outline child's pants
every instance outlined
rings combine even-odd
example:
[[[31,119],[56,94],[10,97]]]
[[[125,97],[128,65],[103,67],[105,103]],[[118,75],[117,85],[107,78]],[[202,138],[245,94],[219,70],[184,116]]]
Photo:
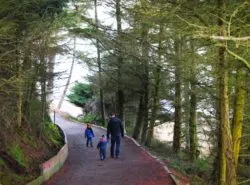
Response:
[[[106,149],[104,149],[100,148],[100,159],[103,160],[106,158]]]
[[[92,138],[92,137],[88,137],[90,138],[87,138],[86,146],[88,147],[89,143],[91,147],[93,147]]]

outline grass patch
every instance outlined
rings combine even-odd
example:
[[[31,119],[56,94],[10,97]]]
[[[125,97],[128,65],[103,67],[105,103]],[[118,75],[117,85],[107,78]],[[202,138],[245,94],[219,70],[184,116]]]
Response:
[[[18,145],[20,144],[15,144],[11,146],[10,146],[8,150],[8,154],[20,164],[20,165],[25,167],[26,166],[28,165],[25,162],[24,154],[22,148]]]
[[[89,113],[87,114],[85,114],[85,115],[78,118],[74,117],[70,115],[67,115],[66,118],[67,119],[74,121],[76,121],[82,123],[88,123],[98,125],[102,125],[103,127],[103,124],[101,118],[97,115]]]
[[[47,139],[50,146],[55,145],[58,147],[62,147],[64,144],[64,139],[60,130],[57,125],[51,122],[46,122],[44,125],[43,129],[43,133],[46,139]]]

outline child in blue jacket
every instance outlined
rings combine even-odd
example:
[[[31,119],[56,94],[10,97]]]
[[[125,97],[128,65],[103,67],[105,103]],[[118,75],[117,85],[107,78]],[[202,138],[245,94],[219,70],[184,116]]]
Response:
[[[97,147],[97,149],[99,149],[100,156],[100,160],[104,160],[106,157],[106,149],[108,141],[106,140],[104,135],[103,134],[99,141]]]
[[[85,137],[87,140],[86,145],[88,148],[89,143],[91,147],[93,147],[92,138],[94,137],[94,133],[92,129],[90,124],[87,124],[87,128],[85,130]]]

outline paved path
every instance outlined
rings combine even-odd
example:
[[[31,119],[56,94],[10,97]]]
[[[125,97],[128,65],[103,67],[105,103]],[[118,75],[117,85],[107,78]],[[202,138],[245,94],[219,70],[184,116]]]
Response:
[[[63,168],[44,185],[174,185],[170,177],[159,163],[140,148],[134,144],[131,140],[126,138],[122,140],[120,159],[113,159],[109,157],[109,146],[107,150],[107,158],[104,162],[99,160],[98,150],[96,148],[97,142],[102,134],[106,133],[105,131],[99,128],[93,128],[95,135],[93,148],[87,148],[85,145],[85,140],[83,136],[85,126],[83,125],[66,120],[60,116],[56,116],[56,123],[61,126],[66,133],[68,139],[69,149],[69,156]]]

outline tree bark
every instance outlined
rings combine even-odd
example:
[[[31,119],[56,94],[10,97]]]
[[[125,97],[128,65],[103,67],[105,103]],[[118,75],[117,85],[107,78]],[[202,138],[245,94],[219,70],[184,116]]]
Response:
[[[142,45],[142,63],[144,71],[143,72],[143,83],[142,81],[143,87],[143,93],[144,91],[143,100],[143,125],[141,139],[142,144],[145,144],[147,135],[148,125],[148,108],[149,84],[149,51],[148,34],[149,29],[147,25],[144,23],[142,23]]]
[[[193,162],[196,158],[197,144],[197,136],[196,119],[196,108],[197,104],[196,91],[196,82],[192,80],[190,83],[191,87],[191,92],[190,105],[190,109],[189,126],[189,132],[190,139],[189,137],[190,145],[190,149],[191,159]],[[195,77],[195,74],[191,74],[194,75]]]
[[[102,83],[102,67],[101,58],[100,53],[101,55],[100,48],[100,43],[97,37],[96,41],[97,55],[98,72],[99,84],[100,103],[100,109],[102,122],[102,126],[103,125],[107,124],[105,122],[105,108],[104,99]],[[95,28],[97,32],[98,30],[98,23],[99,25],[98,17],[97,4],[97,0],[94,0],[95,12],[95,19],[96,26]]]
[[[46,105],[47,101],[46,96],[47,95],[46,86],[47,77],[46,72],[46,53],[45,49],[47,45],[46,40],[44,37],[41,42],[40,49],[40,60],[41,68],[40,66],[41,81],[40,79],[41,87],[41,94],[42,114],[42,122],[44,122],[46,113]]]
[[[225,126],[226,122],[228,118],[228,111],[226,115],[225,113],[225,109],[227,109],[227,106],[225,101],[228,101],[227,92],[227,87],[224,81],[225,77],[227,78],[227,71],[224,71],[223,66],[224,68],[225,62],[225,48],[220,46],[218,51],[219,53],[219,71],[217,72],[222,72],[220,69],[223,69],[224,74],[220,73],[219,73],[220,79],[219,95],[220,99],[219,105],[220,109],[220,135],[221,144],[220,149],[220,179],[219,181],[220,185],[225,185],[226,183],[226,158],[225,154],[226,150],[225,145],[225,133],[223,133],[223,130]],[[221,13],[222,10],[225,6],[225,1],[223,0],[218,0],[218,17],[219,15],[218,25],[220,29],[220,35],[224,35],[225,28],[224,28],[222,19],[223,13]]]
[[[123,58],[121,52],[120,46],[117,46],[117,53],[118,71],[117,70],[118,77],[117,83],[118,87],[117,94],[117,102],[118,114],[120,118],[124,121],[124,93],[122,87],[122,74]],[[117,29],[117,33],[118,43],[120,43],[122,38],[121,39],[122,33],[121,16],[121,0],[116,0],[116,15]]]
[[[190,151],[190,140],[189,129],[190,107],[190,83],[189,81],[185,81],[184,84],[184,88],[183,92],[184,96],[184,102],[185,102],[183,107],[184,111],[184,116],[183,120],[185,124],[184,132],[185,136],[185,140],[186,144],[185,147],[187,151]],[[190,74],[188,74],[188,78],[190,75]],[[189,73],[189,71],[187,72]]]
[[[69,87],[70,82],[72,75],[74,65],[75,61],[75,57],[76,41],[76,37],[74,36],[73,51],[72,61],[70,69],[69,76],[66,83],[63,93],[59,101],[57,108],[60,109],[61,109],[62,104],[66,95],[67,91]]]
[[[133,132],[132,137],[137,140],[140,136],[142,124],[143,118],[143,92],[141,92],[140,97],[138,109],[136,122]]]
[[[181,53],[181,39],[177,39],[175,45],[177,60],[175,66],[175,101],[174,105],[175,109],[174,117],[175,115],[174,128],[173,145],[173,149],[174,153],[178,154],[180,152],[181,138],[181,132],[182,114],[182,99],[181,94],[182,96],[181,83],[181,57],[180,59]]]
[[[17,106],[18,112],[17,121],[18,127],[21,127],[22,126],[22,122],[23,108],[23,84],[22,73],[21,64],[19,64],[18,80],[17,88],[18,96]]]
[[[219,56],[220,88],[220,119],[221,145],[221,149],[220,153],[221,157],[220,166],[220,185],[237,185],[237,178],[233,153],[233,145],[230,125],[229,118],[229,107],[228,84],[228,63],[225,56],[226,44],[224,41],[220,42],[221,46],[219,48]],[[220,36],[226,36],[226,28],[224,22],[225,18],[226,0],[218,0],[218,18],[219,16],[218,24],[220,31]]]
[[[164,26],[160,25],[159,34],[158,52],[158,63],[156,64],[156,68],[154,72],[154,82],[155,80],[154,88],[153,103],[152,107],[152,111],[148,133],[146,143],[147,146],[150,146],[153,138],[154,128],[156,119],[156,115],[159,108],[159,93],[161,78],[161,66],[162,48],[162,41],[163,27]]]
[[[49,73],[48,77],[48,81],[47,86],[49,95],[50,94],[52,94],[53,90],[54,83],[53,72],[54,74],[55,60],[56,55],[54,53],[52,54],[48,57],[48,75]]]
[[[153,138],[154,128],[156,119],[156,115],[159,108],[159,96],[160,80],[161,82],[160,78],[161,68],[160,66],[157,66],[155,77],[154,93],[153,100],[152,113],[150,121],[146,143],[147,146],[151,146],[151,142]]]
[[[17,85],[17,98],[18,96],[17,103],[17,125],[19,128],[22,126],[22,122],[23,106],[23,87],[22,70],[22,63],[20,59],[19,48],[20,50],[19,46],[19,42],[17,40],[16,49],[16,58],[17,72],[18,76]]]
[[[240,147],[242,135],[242,130],[244,114],[245,100],[245,91],[246,87],[245,84],[246,72],[244,68],[240,68],[237,70],[236,85],[236,96],[234,108],[234,114],[232,127],[233,139],[233,148],[234,154],[235,166],[236,172],[237,170],[238,162]]]
[[[197,155],[196,150],[197,152],[197,135],[196,116],[197,99],[196,94],[196,85],[197,81],[196,76],[196,65],[195,58],[193,55],[192,60],[192,62],[190,68],[191,73],[190,78],[191,78],[190,83],[190,106],[189,125],[189,133],[190,149],[191,159],[192,161],[196,160]],[[191,44],[191,49],[194,56],[195,51],[193,45],[192,41]]]

